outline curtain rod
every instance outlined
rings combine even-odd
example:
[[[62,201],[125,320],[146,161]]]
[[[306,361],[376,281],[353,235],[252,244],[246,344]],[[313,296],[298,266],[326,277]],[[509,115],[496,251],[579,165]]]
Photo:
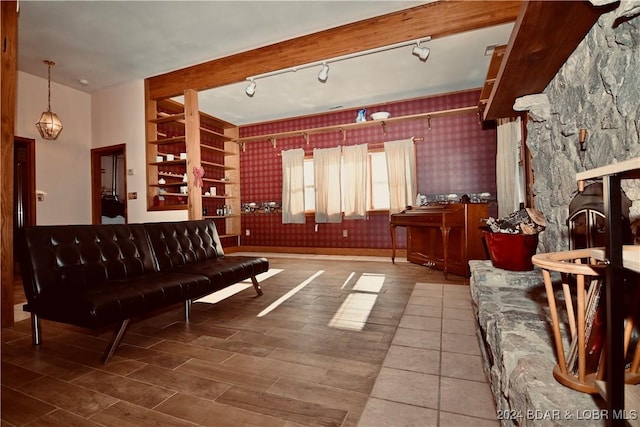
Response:
[[[385,142],[377,142],[373,143],[367,143],[368,148],[379,148],[384,147]],[[411,139],[415,142],[420,142],[424,141],[424,137],[413,137],[409,138]],[[312,151],[310,152],[306,150],[304,152],[306,156],[310,156],[314,153]],[[281,157],[281,153],[285,150],[282,150],[276,154]],[[352,144],[355,145],[361,145],[359,144]]]
[[[344,140],[346,137],[346,132],[364,127],[381,126],[384,134],[386,131],[386,126],[392,124],[409,120],[426,120],[429,131],[431,128],[431,119],[441,117],[463,114],[468,114],[472,113],[477,114],[478,110],[478,106],[468,106],[459,108],[421,113],[404,116],[393,117],[383,120],[375,120],[357,123],[349,123],[319,127],[272,133],[237,138],[233,140],[241,146],[242,151],[244,151],[246,143],[269,140],[275,149],[276,139],[301,136],[307,141],[310,135],[332,132],[342,132]]]

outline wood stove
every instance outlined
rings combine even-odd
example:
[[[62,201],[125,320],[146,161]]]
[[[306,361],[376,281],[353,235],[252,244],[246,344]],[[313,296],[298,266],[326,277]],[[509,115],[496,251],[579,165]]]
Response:
[[[602,246],[606,246],[606,229],[607,221],[604,213],[603,190],[602,183],[597,182],[587,186],[583,192],[577,194],[569,204],[569,215],[567,222],[569,233],[569,250],[588,248]],[[622,197],[622,216],[623,236],[624,244],[632,244],[633,240],[631,230],[629,216],[629,210],[631,206],[631,202],[623,192]]]

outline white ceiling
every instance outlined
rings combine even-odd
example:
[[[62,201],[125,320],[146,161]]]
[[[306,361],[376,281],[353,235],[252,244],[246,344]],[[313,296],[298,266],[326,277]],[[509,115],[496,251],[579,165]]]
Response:
[[[138,80],[307,34],[426,3],[412,1],[140,1],[42,1],[20,0],[18,70],[45,78],[48,70],[42,60],[50,59],[57,63],[52,69],[52,81],[90,93],[134,80]],[[433,40],[425,43],[432,51],[425,63],[411,54],[411,46],[332,63],[327,83],[317,81],[319,66],[257,80],[256,94],[250,99],[244,92],[247,81],[203,92],[199,100],[201,110],[239,125],[326,111],[337,108],[347,108],[479,87],[483,85],[490,58],[484,55],[486,46],[507,43],[513,24],[507,24]],[[55,91],[52,95],[52,108],[55,112]]]

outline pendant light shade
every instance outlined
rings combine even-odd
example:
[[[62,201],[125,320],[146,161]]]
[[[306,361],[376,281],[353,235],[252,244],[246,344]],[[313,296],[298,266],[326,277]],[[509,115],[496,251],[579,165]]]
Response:
[[[62,124],[57,115],[49,110],[50,111],[43,112],[39,120],[36,124],[38,130],[43,139],[52,140],[56,140],[63,127]]]
[[[48,65],[48,111],[43,112],[39,120],[36,124],[36,126],[42,138],[48,140],[55,140],[59,135],[63,127],[61,122],[57,115],[51,111],[51,93],[50,74],[51,66],[56,64],[48,59],[43,62]]]

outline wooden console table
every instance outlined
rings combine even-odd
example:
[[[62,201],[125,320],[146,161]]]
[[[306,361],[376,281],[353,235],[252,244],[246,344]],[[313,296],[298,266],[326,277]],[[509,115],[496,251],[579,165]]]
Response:
[[[406,210],[400,213],[392,214],[390,220],[390,229],[392,244],[392,262],[395,262],[396,238],[396,227],[402,226],[407,228],[407,261],[444,271],[445,278],[449,272],[468,277],[470,273],[468,263],[470,259],[484,260],[488,258],[482,241],[481,224],[481,219],[488,217],[487,203],[474,203],[470,204],[454,203],[445,203],[425,206]]]

